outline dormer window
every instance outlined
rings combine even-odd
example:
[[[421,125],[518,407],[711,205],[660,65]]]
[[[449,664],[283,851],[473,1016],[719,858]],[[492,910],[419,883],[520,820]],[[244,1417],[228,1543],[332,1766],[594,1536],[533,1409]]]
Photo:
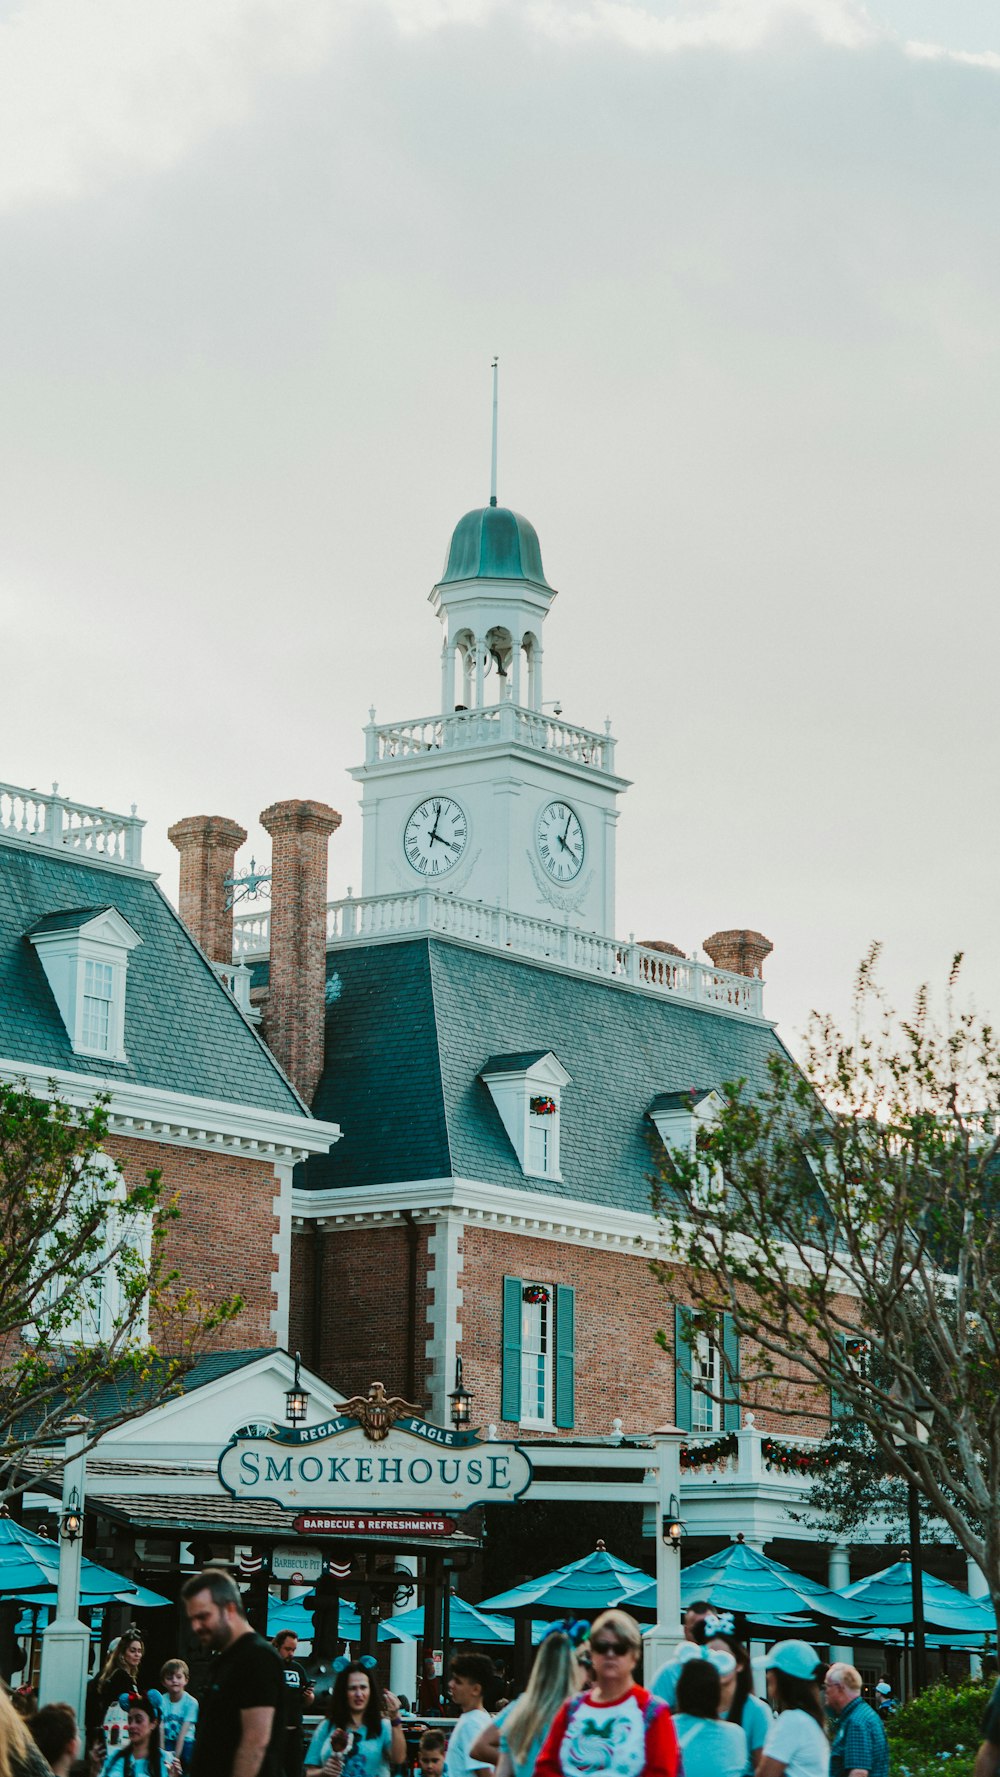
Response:
[[[561,1096],[563,1088],[571,1084],[571,1077],[551,1051],[534,1051],[491,1057],[480,1076],[488,1088],[525,1176],[560,1181],[560,1146]]]
[[[126,983],[129,954],[142,940],[125,919],[112,905],[96,908],[74,909],[45,916],[26,934],[38,955],[73,1048],[77,1054],[117,1061],[127,1060],[124,1039]]]

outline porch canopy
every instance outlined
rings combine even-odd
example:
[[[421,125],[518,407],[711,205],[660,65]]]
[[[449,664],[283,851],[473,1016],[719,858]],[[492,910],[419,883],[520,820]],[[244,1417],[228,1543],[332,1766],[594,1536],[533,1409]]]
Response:
[[[831,1622],[854,1627],[874,1622],[874,1609],[796,1573],[738,1540],[717,1554],[681,1570],[681,1598],[684,1609],[696,1599],[744,1617],[755,1626],[774,1628],[804,1628],[804,1620]],[[655,1587],[651,1584],[628,1601],[629,1610],[655,1610]]]
[[[990,1598],[973,1598],[947,1582],[924,1571],[921,1586],[925,1625],[928,1630],[941,1634],[997,1636],[997,1622]],[[912,1564],[903,1559],[844,1588],[843,1596],[868,1610],[878,1628],[913,1629]]]
[[[559,1617],[570,1615],[592,1618],[604,1609],[617,1605],[632,1607],[631,1601],[643,1592],[649,1595],[645,1608],[647,1614],[656,1614],[656,1583],[648,1574],[612,1554],[600,1541],[594,1553],[483,1601],[479,1610],[517,1616]]]

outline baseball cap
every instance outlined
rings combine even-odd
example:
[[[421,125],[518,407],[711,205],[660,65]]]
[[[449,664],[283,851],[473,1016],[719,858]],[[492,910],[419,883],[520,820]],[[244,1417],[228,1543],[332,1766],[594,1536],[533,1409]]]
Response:
[[[883,1679],[876,1684],[875,1689],[880,1695],[887,1695],[891,1694],[892,1685]]]
[[[765,1665],[766,1670],[777,1669],[790,1676],[806,1680],[814,1680],[820,1661],[816,1650],[803,1640],[791,1639],[774,1644],[766,1658]]]

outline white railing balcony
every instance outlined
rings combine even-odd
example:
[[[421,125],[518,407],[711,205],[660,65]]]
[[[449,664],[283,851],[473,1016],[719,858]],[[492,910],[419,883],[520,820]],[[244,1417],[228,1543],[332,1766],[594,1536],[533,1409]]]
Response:
[[[369,724],[366,729],[366,768],[427,754],[462,751],[500,743],[512,743],[610,774],[614,772],[615,741],[607,730],[603,735],[565,722],[553,716],[504,701],[495,705],[386,725]]]
[[[763,1016],[763,980],[724,971],[704,962],[646,948],[636,942],[610,939],[540,918],[518,914],[428,889],[332,902],[327,906],[327,944],[331,947],[397,940],[424,934],[440,934],[477,947],[546,962],[572,972],[667,997],[759,1018]],[[234,955],[239,958],[269,954],[270,914],[264,912],[239,916],[234,921]]]
[[[49,795],[31,789],[0,783],[0,834],[31,842],[56,850],[76,852],[112,864],[141,868],[142,829],[146,823],[136,817],[134,804],[130,815],[116,814],[101,808],[75,802],[59,795],[56,784]]]
[[[248,1020],[256,1025],[261,1022],[261,1013],[259,1009],[252,1006],[250,998],[251,978],[251,970],[240,960],[228,965],[218,962],[212,962],[212,968],[234,999]]]

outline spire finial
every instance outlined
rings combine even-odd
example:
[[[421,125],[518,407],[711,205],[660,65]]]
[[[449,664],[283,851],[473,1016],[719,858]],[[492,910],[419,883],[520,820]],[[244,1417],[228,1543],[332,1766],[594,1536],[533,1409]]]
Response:
[[[492,362],[492,437],[490,505],[495,508],[497,504],[497,465],[498,443],[498,356],[494,355]]]

